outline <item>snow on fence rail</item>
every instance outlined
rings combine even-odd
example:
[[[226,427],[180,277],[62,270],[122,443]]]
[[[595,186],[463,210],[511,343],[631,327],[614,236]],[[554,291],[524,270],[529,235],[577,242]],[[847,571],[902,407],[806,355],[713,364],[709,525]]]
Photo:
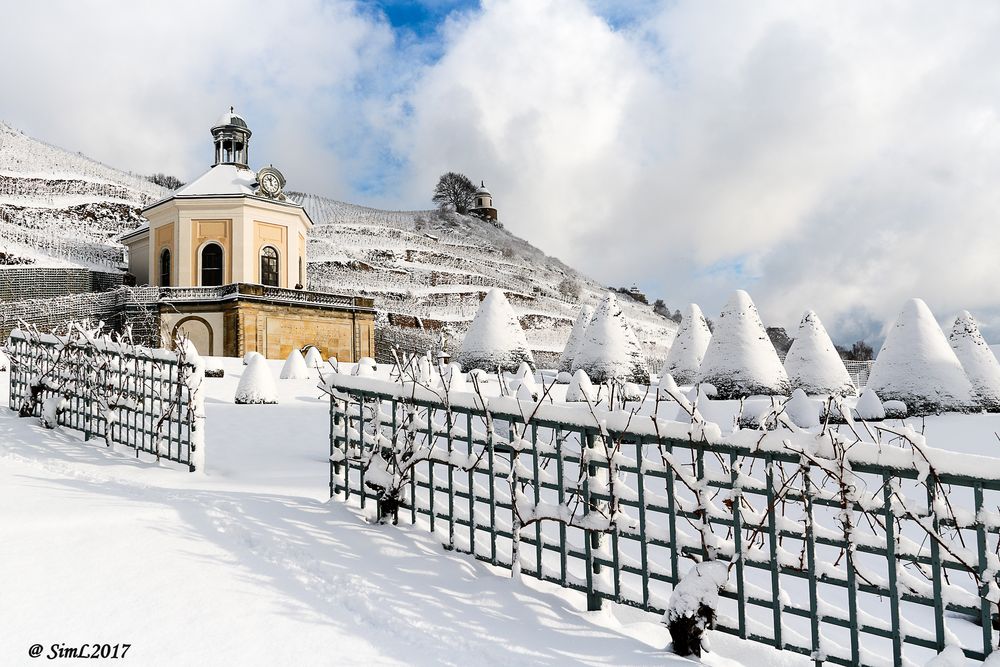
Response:
[[[121,444],[150,455],[187,465],[192,472],[204,465],[204,416],[200,386],[204,374],[198,364],[187,358],[184,345],[178,345],[178,352],[145,348],[99,336],[71,324],[69,334],[62,336],[18,330],[11,332],[6,349],[11,362],[9,407],[23,417],[36,416],[49,428],[59,425],[83,432],[86,440],[102,436],[108,445]]]
[[[865,441],[869,427],[851,422],[847,438],[828,428],[818,435],[799,431],[785,419],[783,430],[738,432],[723,438],[713,424],[671,422],[648,415],[527,402],[360,377],[334,375],[326,380],[331,395],[330,496],[376,506],[378,515],[424,522],[451,549],[586,593],[590,610],[599,608],[602,598],[662,614],[673,586],[684,573],[684,558],[729,560],[730,580],[722,591],[718,630],[839,665],[903,664],[904,659],[922,661],[958,641],[969,658],[983,659],[997,644],[1000,555],[1000,460],[963,456],[927,447],[917,433],[887,430],[890,442]]]

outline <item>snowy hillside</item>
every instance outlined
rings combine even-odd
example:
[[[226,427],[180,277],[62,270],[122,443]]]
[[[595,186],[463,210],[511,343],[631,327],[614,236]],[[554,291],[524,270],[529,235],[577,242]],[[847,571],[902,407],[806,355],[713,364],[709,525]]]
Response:
[[[103,256],[102,248],[142,222],[138,209],[164,196],[169,192],[139,176],[127,173],[29,137],[0,122],[0,252],[10,256],[4,263],[27,263],[39,265],[60,265],[66,262],[87,265],[92,258]]]
[[[485,292],[496,286],[504,291],[527,332],[528,343],[534,351],[560,353],[582,304],[597,304],[608,290],[514,235],[480,219],[427,211],[385,211],[302,193],[289,193],[292,199],[302,202],[317,225],[310,243],[310,282],[313,289],[375,297],[376,306],[395,324],[438,329],[444,325],[458,340],[472,319]],[[114,241],[143,222],[138,210],[170,193],[142,177],[109,167],[81,155],[46,144],[0,122],[0,264],[114,266],[120,249]],[[650,307],[622,296],[619,301],[650,359],[662,361],[677,328],[675,323],[655,315]]]
[[[582,304],[594,304],[606,296],[607,289],[512,234],[478,218],[427,211],[382,211],[302,193],[290,193],[294,199],[302,202],[317,225],[309,246],[311,288],[372,296],[380,310],[419,319],[427,327],[447,326],[459,336],[473,318],[483,295],[492,287],[503,289],[527,332],[528,342],[534,351],[561,352]],[[647,357],[662,359],[676,332],[676,324],[653,313],[650,306],[622,297],[618,300],[642,343]]]

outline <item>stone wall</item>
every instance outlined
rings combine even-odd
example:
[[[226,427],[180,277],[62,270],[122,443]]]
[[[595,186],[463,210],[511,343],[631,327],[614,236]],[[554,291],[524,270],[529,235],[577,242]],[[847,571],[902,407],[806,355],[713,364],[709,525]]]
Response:
[[[226,328],[237,327],[239,350],[235,356],[256,350],[271,359],[286,358],[293,349],[315,344],[325,357],[335,357],[339,360],[352,361],[375,354],[375,330],[374,313],[344,311],[248,301],[240,301],[237,306],[237,312],[228,314]],[[235,348],[226,337],[227,356]]]
[[[80,268],[0,267],[0,302],[10,302],[32,299],[58,297],[95,292],[105,292],[122,286],[124,274]]]
[[[333,357],[343,361],[355,361],[362,356],[373,356],[376,348],[374,313],[304,305],[296,305],[244,299],[219,302],[189,303],[181,302],[163,303],[160,307],[164,325],[163,333],[167,340],[172,338],[178,325],[190,327],[188,334],[197,333],[195,346],[210,340],[214,353],[232,357],[240,357],[251,351],[257,351],[272,359],[286,359],[292,350],[314,344],[326,358]]]

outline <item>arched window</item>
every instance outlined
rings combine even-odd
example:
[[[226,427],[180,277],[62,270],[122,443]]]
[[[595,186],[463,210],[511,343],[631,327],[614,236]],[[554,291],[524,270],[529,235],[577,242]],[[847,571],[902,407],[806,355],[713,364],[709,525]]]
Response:
[[[210,243],[203,248],[201,254],[201,286],[221,286],[223,283],[223,251],[222,247],[214,243]]]
[[[277,251],[272,247],[266,246],[261,250],[260,263],[260,280],[263,285],[278,287],[279,283],[279,260]]]
[[[171,283],[170,278],[171,274],[170,257],[170,249],[165,248],[161,251],[159,264],[160,278],[159,285],[163,287],[169,287]]]

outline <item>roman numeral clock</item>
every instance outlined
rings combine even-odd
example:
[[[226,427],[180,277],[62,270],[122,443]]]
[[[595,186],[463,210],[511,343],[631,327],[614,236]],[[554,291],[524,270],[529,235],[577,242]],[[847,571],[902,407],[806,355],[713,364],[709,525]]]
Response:
[[[283,201],[287,198],[283,193],[283,188],[286,182],[284,177],[279,170],[270,165],[260,169],[257,174],[257,189],[255,194],[262,195],[272,199]]]

